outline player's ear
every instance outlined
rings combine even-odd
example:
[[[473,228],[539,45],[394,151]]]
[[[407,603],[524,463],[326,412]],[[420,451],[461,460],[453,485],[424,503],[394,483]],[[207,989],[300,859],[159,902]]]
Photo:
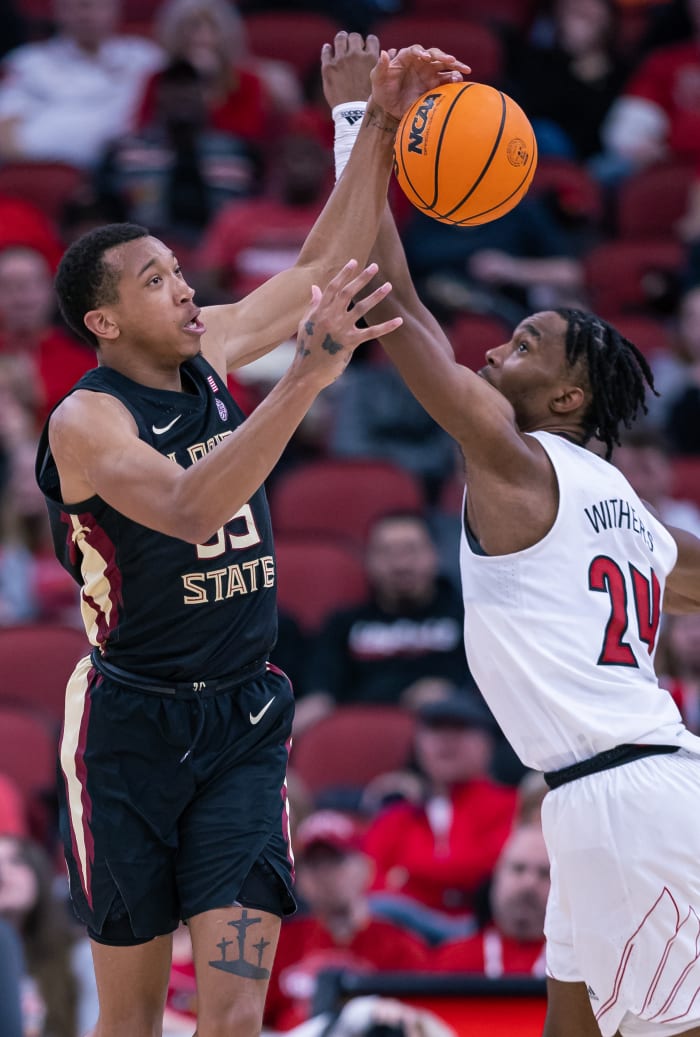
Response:
[[[584,391],[580,386],[568,385],[560,387],[558,394],[550,402],[550,408],[554,413],[561,414],[568,414],[577,410],[582,407],[585,399],[585,395]]]
[[[86,328],[94,334],[97,338],[113,340],[117,338],[120,332],[118,326],[105,310],[99,309],[87,311],[83,319]]]

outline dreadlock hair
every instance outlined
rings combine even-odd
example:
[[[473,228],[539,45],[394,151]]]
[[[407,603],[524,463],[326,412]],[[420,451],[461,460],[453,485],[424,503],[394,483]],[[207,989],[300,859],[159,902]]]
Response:
[[[103,305],[116,303],[118,299],[119,268],[105,261],[105,252],[114,247],[151,234],[146,228],[132,223],[112,223],[90,230],[75,241],[67,250],[61,259],[55,279],[55,286],[61,315],[71,330],[95,348],[99,348],[99,340],[85,325],[84,318],[86,313]]]
[[[614,445],[620,442],[620,424],[629,429],[640,411],[647,414],[646,397],[647,386],[657,395],[651,370],[647,361],[638,348],[611,325],[594,314],[575,309],[559,308],[554,311],[565,320],[567,325],[565,344],[567,362],[572,367],[583,360],[588,379],[591,397],[590,403],[583,417],[584,443],[595,437],[605,444],[607,461],[612,455]]]

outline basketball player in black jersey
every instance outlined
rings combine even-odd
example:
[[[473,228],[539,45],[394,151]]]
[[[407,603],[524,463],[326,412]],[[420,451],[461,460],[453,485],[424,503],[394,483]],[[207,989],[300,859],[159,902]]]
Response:
[[[294,705],[288,680],[267,661],[276,636],[274,552],[263,482],[317,394],[341,373],[358,343],[397,328],[398,319],[360,330],[354,321],[390,291],[385,284],[349,314],[348,303],[376,272],[374,265],[362,270],[384,204],[397,119],[418,95],[463,67],[452,58],[413,47],[379,61],[370,105],[351,161],[293,267],[236,304],[199,310],[172,251],[142,228],[126,224],[101,227],[73,243],[62,260],[56,282],[61,309],[69,325],[97,348],[99,363],[54,410],[41,437],[36,474],[47,499],[57,555],[80,585],[84,621],[92,649],[69,679],[60,754],[61,824],[74,905],[91,936],[100,1003],[97,1037],[150,1037],[160,1033],[170,965],[170,935],[183,917],[191,928],[198,988],[198,1035],[256,1036],[282,917],[294,909],[283,781]],[[254,360],[298,329],[298,348],[290,369],[247,421],[227,391],[226,372]]]

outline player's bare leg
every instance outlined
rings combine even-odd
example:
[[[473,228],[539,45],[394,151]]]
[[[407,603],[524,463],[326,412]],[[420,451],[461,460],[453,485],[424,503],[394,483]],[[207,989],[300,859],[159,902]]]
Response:
[[[585,983],[571,983],[547,979],[548,1005],[543,1037],[601,1037],[600,1030],[594,1017]],[[700,1037],[700,1027],[695,1027],[674,1035],[674,1037]],[[659,1037],[663,1035],[664,1027],[659,1024]],[[621,1037],[618,1031],[615,1037]]]
[[[280,930],[280,918],[266,911],[243,907],[231,907],[202,913],[189,920],[197,981],[197,1037],[258,1037],[261,1029],[264,1004]]]
[[[149,1037],[160,1037],[171,963],[172,936],[163,936],[137,946],[115,947],[91,942],[100,1006],[99,1019],[91,1037]]]

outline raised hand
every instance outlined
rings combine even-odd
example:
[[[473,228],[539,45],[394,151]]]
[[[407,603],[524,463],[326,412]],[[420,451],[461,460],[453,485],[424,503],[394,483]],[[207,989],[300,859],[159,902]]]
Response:
[[[399,119],[415,100],[426,91],[446,82],[460,81],[472,69],[451,55],[447,54],[438,48],[424,48],[418,44],[395,52],[381,51],[377,63],[371,73],[372,95],[375,101],[387,112]]]
[[[359,33],[339,31],[336,35],[332,44],[327,43],[322,46],[321,60],[323,87],[325,98],[331,108],[344,102],[368,100],[371,90],[370,74],[379,59],[380,47],[378,38],[370,34],[364,39]]]
[[[371,327],[357,327],[355,322],[391,292],[391,286],[387,281],[364,299],[356,302],[352,310],[347,309],[353,299],[377,273],[377,264],[371,264],[359,273],[357,260],[350,260],[330,282],[323,291],[316,285],[312,286],[311,305],[299,324],[296,354],[290,371],[298,377],[313,379],[320,389],[330,384],[344,371],[356,347],[365,341],[387,335],[402,324],[401,318],[397,317]]]

